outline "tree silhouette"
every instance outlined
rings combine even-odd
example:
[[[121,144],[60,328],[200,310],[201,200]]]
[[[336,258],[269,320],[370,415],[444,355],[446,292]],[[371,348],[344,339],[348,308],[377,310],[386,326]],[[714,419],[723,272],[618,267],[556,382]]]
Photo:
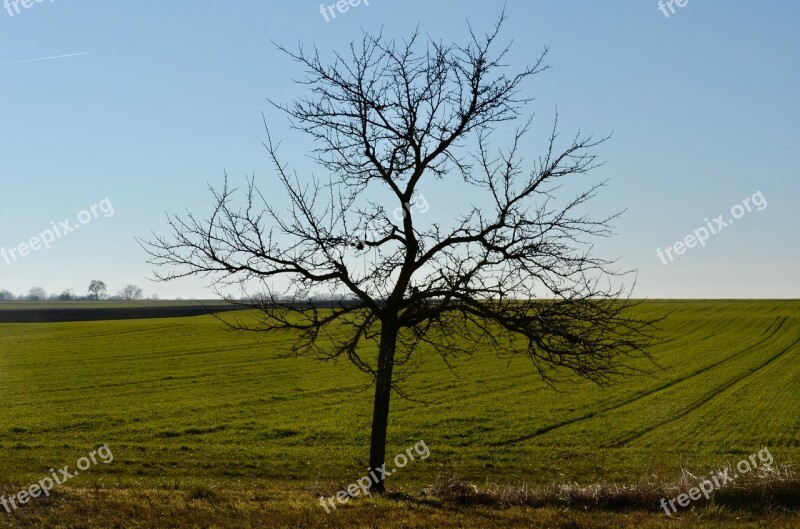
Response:
[[[107,291],[107,285],[102,281],[96,280],[92,280],[87,290],[94,296],[95,300],[99,300],[101,294]]]
[[[128,284],[119,294],[122,299],[127,301],[131,301],[140,300],[144,298],[143,289],[133,284]]]
[[[32,301],[43,301],[47,299],[47,295],[45,290],[41,287],[32,287],[29,291],[28,295],[28,299]]]
[[[504,63],[507,47],[494,51],[504,15],[487,35],[477,36],[470,27],[470,39],[463,46],[422,40],[417,31],[402,43],[367,33],[347,53],[326,64],[317,51],[280,49],[304,68],[308,95],[286,105],[272,103],[289,117],[294,127],[314,139],[313,159],[330,174],[327,179],[302,178],[286,168],[267,127],[266,149],[289,202],[282,211],[273,190],[265,197],[250,177],[243,196],[228,184],[212,192],[216,206],[206,219],[189,214],[170,217],[171,234],[143,242],[160,280],[212,275],[224,286],[238,285],[249,293],[249,303],[263,312],[259,324],[233,323],[238,328],[269,332],[295,330],[294,352],[322,360],[345,358],[373,379],[374,398],[369,465],[374,469],[384,465],[391,394],[403,394],[398,382],[414,371],[426,354],[438,353],[444,361],[481,351],[526,356],[546,381],[570,371],[602,384],[645,364],[630,359],[648,355],[655,323],[632,315],[628,289],[612,280],[621,274],[612,261],[593,256],[588,245],[592,237],[607,236],[615,215],[593,220],[578,210],[595,195],[602,182],[564,201],[555,193],[557,180],[586,173],[598,165],[593,149],[606,139],[577,136],[560,148],[555,124],[543,155],[525,169],[520,150],[533,121],[521,112],[531,98],[521,95],[523,83],[546,69],[544,51],[532,65],[512,74]],[[450,226],[424,221],[411,208],[425,183],[445,179],[450,187],[480,192],[487,204],[467,206]],[[513,124],[508,145],[502,151],[492,144],[496,128]],[[332,292],[336,301],[311,299],[310,292]],[[371,486],[374,492],[385,491],[383,477]],[[398,207],[404,212],[398,223],[389,214]]]

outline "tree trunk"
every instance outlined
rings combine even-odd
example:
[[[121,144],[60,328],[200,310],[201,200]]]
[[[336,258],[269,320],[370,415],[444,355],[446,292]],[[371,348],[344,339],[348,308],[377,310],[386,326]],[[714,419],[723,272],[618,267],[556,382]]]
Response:
[[[390,405],[391,389],[393,366],[398,329],[395,322],[385,320],[382,324],[375,391],[370,453],[370,468],[373,474],[378,480],[373,482],[370,488],[371,492],[380,494],[385,493],[384,474],[376,469],[382,469],[385,462],[385,457],[388,421]]]

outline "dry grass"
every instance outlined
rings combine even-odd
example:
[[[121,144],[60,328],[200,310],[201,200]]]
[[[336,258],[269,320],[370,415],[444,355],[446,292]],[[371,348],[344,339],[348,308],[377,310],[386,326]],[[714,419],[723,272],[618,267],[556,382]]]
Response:
[[[800,524],[800,513],[780,508],[752,511],[729,511],[711,506],[701,506],[695,510],[670,517],[645,502],[658,491],[645,486],[621,487],[560,485],[539,489],[525,487],[481,489],[452,479],[442,480],[422,494],[396,493],[383,497],[358,498],[328,514],[320,506],[317,495],[308,487],[276,484],[268,489],[233,488],[212,490],[194,486],[184,490],[63,487],[50,498],[37,500],[8,515],[0,512],[0,528],[104,528],[218,528],[369,529],[488,528],[609,529],[629,528],[646,529],[688,528],[719,529],[796,529]],[[770,480],[759,479],[755,491],[792,492],[797,490],[797,476],[781,474]],[[11,494],[20,488],[4,486],[1,493]],[[625,506],[630,509],[600,508],[604,505]],[[688,473],[682,486],[690,486],[692,478]],[[590,504],[597,508],[588,509],[581,506]]]
[[[699,485],[707,476],[695,476],[683,468],[679,478],[671,483],[654,476],[643,478],[634,484],[599,483],[581,487],[576,483],[554,483],[544,487],[531,487],[525,484],[513,487],[491,485],[481,488],[475,485],[463,482],[453,476],[441,478],[435,485],[422,490],[424,496],[459,505],[479,505],[504,507],[517,506],[542,507],[546,506],[614,510],[636,509],[652,511],[659,511],[661,498],[672,499]],[[797,510],[800,506],[800,474],[791,466],[774,466],[760,468],[739,478],[735,482],[713,492],[710,501],[715,505],[737,510],[772,510],[776,509]],[[702,498],[692,503],[697,506],[708,502]],[[734,470],[727,469],[732,476]]]

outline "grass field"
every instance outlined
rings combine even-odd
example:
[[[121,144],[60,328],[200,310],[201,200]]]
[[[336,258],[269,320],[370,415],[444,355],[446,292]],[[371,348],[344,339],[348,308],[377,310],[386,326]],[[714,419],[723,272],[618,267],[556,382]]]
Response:
[[[565,380],[554,390],[541,382],[524,359],[499,359],[487,352],[456,365],[455,374],[433,356],[403,386],[417,402],[394,399],[387,452],[393,456],[423,439],[432,454],[425,460],[412,462],[389,479],[388,488],[403,494],[392,498],[359,500],[329,515],[319,506],[319,494],[332,494],[366,473],[372,395],[363,376],[346,363],[322,364],[288,355],[288,336],[266,336],[228,332],[215,317],[38,324],[0,324],[0,494],[10,495],[104,444],[113,451],[114,462],[90,467],[47,499],[39,499],[7,516],[0,508],[0,527],[185,527],[798,527],[800,519],[795,511],[735,512],[712,504],[670,518],[659,509],[610,512],[560,508],[465,506],[428,499],[419,491],[450,475],[479,486],[544,486],[555,482],[596,483],[634,483],[643,478],[677,479],[682,467],[699,476],[768,447],[777,464],[790,465],[800,460],[800,301],[650,301],[637,309],[652,315],[673,312],[664,325],[671,341],[655,351],[663,370],[652,377],[630,378],[605,390],[582,380]]]

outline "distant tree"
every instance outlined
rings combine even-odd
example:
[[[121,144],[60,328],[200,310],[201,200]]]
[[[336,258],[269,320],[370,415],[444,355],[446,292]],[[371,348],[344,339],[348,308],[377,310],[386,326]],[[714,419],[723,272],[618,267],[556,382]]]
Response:
[[[62,293],[57,295],[56,298],[59,301],[70,301],[75,300],[78,298],[75,294],[73,289],[65,289]]]
[[[15,298],[14,294],[7,290],[0,290],[0,301],[12,301],[17,298]]]
[[[30,289],[27,298],[31,301],[43,301],[47,299],[47,293],[43,288],[39,287],[34,287]]]
[[[150,300],[155,301],[161,300],[158,294],[155,293],[150,296]]]
[[[133,284],[129,284],[120,292],[120,296],[125,300],[130,301],[143,299],[143,289]]]
[[[101,295],[103,295],[107,290],[106,284],[102,281],[97,280],[93,280],[90,284],[88,289],[90,293],[94,296],[95,300],[99,300]]]

